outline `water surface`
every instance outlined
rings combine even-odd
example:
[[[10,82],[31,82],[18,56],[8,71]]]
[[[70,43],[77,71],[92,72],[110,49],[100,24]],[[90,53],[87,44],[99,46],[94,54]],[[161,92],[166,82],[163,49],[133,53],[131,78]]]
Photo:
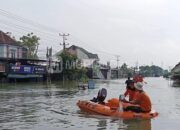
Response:
[[[14,84],[0,85],[0,129],[25,130],[23,129],[36,130],[50,130],[48,129],[57,130],[110,130],[108,129],[117,130],[180,130],[179,120],[180,122],[180,85],[174,84],[170,81],[162,78],[145,78],[147,83],[144,89],[148,93],[151,98],[153,104],[153,108],[159,112],[159,116],[157,118],[149,120],[142,120],[138,119],[134,120],[126,120],[115,118],[108,117],[97,115],[93,115],[80,111],[78,107],[76,106],[76,102],[81,99],[90,99],[94,96],[96,96],[98,90],[103,87],[108,90],[108,94],[107,99],[118,96],[125,91],[125,79],[104,81],[96,81],[96,88],[94,89],[79,90],[76,86],[76,82],[58,82],[47,85],[48,84],[38,83]]]

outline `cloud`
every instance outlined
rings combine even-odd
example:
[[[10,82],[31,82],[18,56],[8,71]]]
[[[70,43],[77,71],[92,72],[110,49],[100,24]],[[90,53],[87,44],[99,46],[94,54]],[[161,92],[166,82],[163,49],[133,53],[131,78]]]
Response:
[[[15,3],[19,0],[10,1],[6,0],[8,1],[3,3],[3,8],[12,9],[14,13],[16,13],[22,16],[27,16],[27,18],[34,20],[51,27],[57,28],[62,31],[70,33],[73,36],[77,37],[87,44],[83,44],[82,42],[74,40],[72,44],[76,44],[84,47],[85,49],[94,51],[94,53],[99,53],[102,61],[112,60],[116,56],[107,56],[107,54],[102,54],[95,50],[98,50],[113,53],[121,56],[121,62],[126,62],[133,66],[137,60],[141,64],[151,64],[152,62],[155,64],[159,64],[162,62],[168,66],[173,66],[180,61],[178,57],[180,54],[178,48],[180,48],[179,42],[180,42],[179,38],[180,28],[179,24],[180,22],[179,12],[180,12],[179,6],[180,2],[176,0],[104,0],[61,0],[43,1],[44,6],[39,6],[42,1],[37,1],[33,0],[26,2],[21,2],[20,7]],[[96,49],[91,49],[90,46],[94,48]],[[11,3],[9,6],[9,2]]]

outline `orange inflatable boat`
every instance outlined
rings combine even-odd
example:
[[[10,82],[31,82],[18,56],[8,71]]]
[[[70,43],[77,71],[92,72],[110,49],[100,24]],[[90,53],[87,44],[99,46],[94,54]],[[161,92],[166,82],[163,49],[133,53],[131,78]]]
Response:
[[[106,116],[119,117],[125,119],[133,119],[135,118],[150,119],[158,116],[158,113],[155,111],[154,110],[148,113],[137,113],[129,111],[122,111],[122,112],[117,109],[117,108],[115,109],[108,104],[108,103],[104,105],[96,103],[91,101],[85,100],[80,100],[77,102],[77,106],[82,110],[88,112],[90,112]],[[123,106],[127,106],[129,104],[123,103]]]

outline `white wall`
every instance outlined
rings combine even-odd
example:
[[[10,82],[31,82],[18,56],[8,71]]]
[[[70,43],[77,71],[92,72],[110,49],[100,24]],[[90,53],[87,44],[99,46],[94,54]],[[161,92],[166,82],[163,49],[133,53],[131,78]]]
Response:
[[[81,60],[82,62],[82,66],[85,67],[92,67],[93,63],[96,59],[83,59]]]
[[[88,59],[88,56],[83,52],[79,49],[77,49],[77,57],[80,59]]]
[[[7,58],[7,45],[3,45],[0,45],[0,57]],[[11,49],[15,50],[15,58],[18,58],[17,55],[18,57],[17,51],[18,53],[18,46],[16,46],[8,45],[9,47],[9,54],[8,58],[11,58]],[[22,58],[22,47],[19,47],[19,58],[20,58]]]

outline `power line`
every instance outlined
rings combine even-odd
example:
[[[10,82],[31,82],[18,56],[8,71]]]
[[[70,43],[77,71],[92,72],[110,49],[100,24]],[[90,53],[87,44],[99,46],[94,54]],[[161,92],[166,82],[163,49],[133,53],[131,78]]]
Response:
[[[17,21],[32,25],[42,29],[46,30],[50,32],[54,32],[57,33],[60,31],[50,27],[48,27],[39,23],[33,21],[22,17],[12,13],[6,11],[2,9],[0,9],[0,13],[4,16],[8,17],[9,18],[17,20]]]
[[[40,34],[49,38],[50,39],[51,39],[55,40],[57,37],[55,39],[55,35],[50,35],[47,33],[34,29],[28,27],[24,27],[10,22],[8,21],[3,21],[1,18],[0,23],[1,23],[5,25],[6,26],[10,26],[14,28],[16,28],[22,30],[26,32],[30,32],[30,31],[34,32],[34,31],[39,33]]]
[[[43,25],[33,21],[19,16],[14,14],[1,9],[0,10],[0,14],[8,18],[13,19],[19,22],[22,22],[23,24],[27,24],[31,26],[33,26],[39,29],[39,28],[47,31],[48,35],[49,38],[50,35],[54,37],[56,35],[52,35],[55,33],[59,32],[59,30]],[[115,56],[117,54],[114,54],[100,50],[94,49],[92,49],[102,54],[111,55]],[[81,44],[82,43],[88,46],[90,45],[88,44],[87,44],[84,42],[78,39],[78,42],[79,40]],[[17,27],[20,28],[23,30],[28,31],[23,27]],[[65,48],[65,46],[64,41],[66,40],[63,40],[63,48]],[[40,33],[47,34],[44,32],[40,31]],[[73,36],[76,40],[78,38],[76,38]],[[16,27],[19,26],[18,24]],[[51,34],[49,34],[50,32]],[[44,34],[43,36],[45,36]],[[54,38],[53,40],[55,40]]]

